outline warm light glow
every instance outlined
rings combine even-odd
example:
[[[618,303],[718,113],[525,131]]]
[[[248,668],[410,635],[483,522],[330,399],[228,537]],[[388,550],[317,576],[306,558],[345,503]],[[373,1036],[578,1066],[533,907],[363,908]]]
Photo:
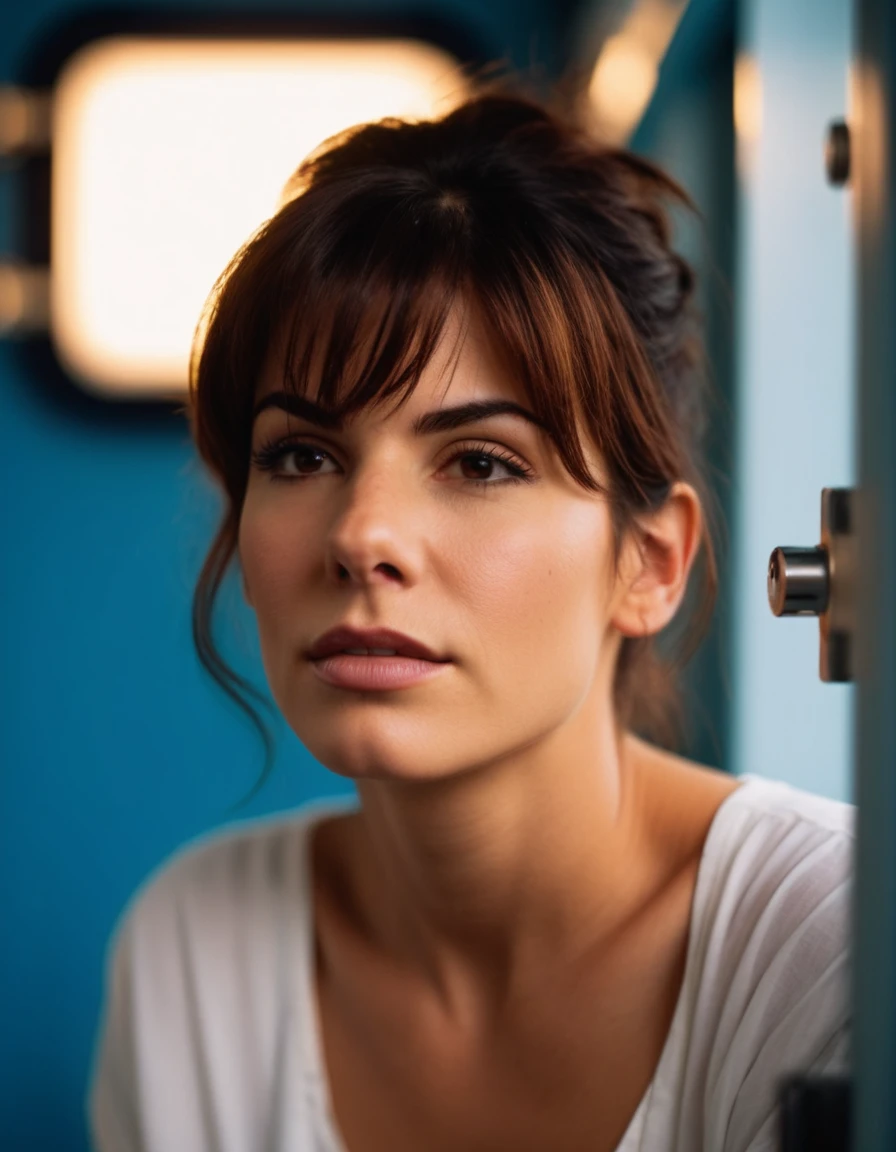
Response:
[[[634,39],[651,53],[652,59],[659,61],[664,55],[687,6],[687,0],[639,0],[629,12],[623,29],[624,33]]]
[[[889,114],[887,84],[878,66],[870,59],[860,59],[852,66],[848,79],[848,121],[852,144],[852,157],[849,183],[851,196],[860,207],[863,231],[869,236],[881,236],[893,216],[892,185],[893,156],[888,137]]]
[[[650,100],[657,78],[656,59],[649,49],[633,37],[622,33],[608,39],[599,56],[589,87],[589,98],[601,120],[616,136],[625,137],[637,123]]]
[[[587,97],[592,121],[603,140],[608,143],[625,144],[645,113],[656,88],[660,66],[687,5],[687,0],[634,0],[621,27],[605,41],[596,61],[588,89]]]
[[[213,283],[240,245],[276,210],[283,186],[302,159],[326,138],[353,124],[392,115],[422,119],[445,111],[464,96],[463,82],[454,59],[433,47],[412,41],[243,41],[118,38],[96,42],[73,57],[60,78],[54,97],[52,213],[51,328],[58,355],[69,371],[92,390],[137,396],[181,394],[186,386],[189,351],[194,329]]]
[[[758,64],[753,57],[741,53],[736,59],[734,74],[734,121],[736,137],[737,165],[741,178],[746,178],[754,168],[755,154],[762,133],[762,101],[761,78]]]

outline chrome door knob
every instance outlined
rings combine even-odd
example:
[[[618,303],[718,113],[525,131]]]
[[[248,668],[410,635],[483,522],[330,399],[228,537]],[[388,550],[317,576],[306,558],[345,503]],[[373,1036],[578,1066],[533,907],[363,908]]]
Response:
[[[827,610],[830,586],[828,553],[824,547],[806,548],[777,547],[773,552],[769,563],[767,585],[770,606],[774,615],[820,615]]]

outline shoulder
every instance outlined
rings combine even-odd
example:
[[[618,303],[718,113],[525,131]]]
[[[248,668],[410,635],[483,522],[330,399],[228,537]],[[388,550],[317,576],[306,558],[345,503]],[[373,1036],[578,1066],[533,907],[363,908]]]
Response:
[[[736,1152],[775,1129],[779,1079],[793,1072],[843,1073],[847,1070],[850,1015],[850,912],[855,830],[854,806],[811,794],[778,781],[750,776],[721,806],[708,834],[694,899],[693,930],[694,1023],[704,1071],[706,1119],[715,1146]]]
[[[295,901],[305,881],[305,846],[311,829],[319,819],[341,809],[338,802],[325,801],[305,806],[286,815],[249,820],[205,833],[182,846],[154,870],[133,894],[120,918],[116,933],[129,935],[132,953],[135,947],[148,948],[155,953],[177,941],[181,948],[187,943],[223,943],[221,937],[258,933],[282,913],[282,901]]]
[[[214,1148],[221,1130],[232,1134],[235,1147],[255,1147],[260,1104],[275,1083],[286,1053],[296,1053],[290,1070],[303,1068],[307,986],[306,952],[310,944],[305,848],[309,832],[319,817],[343,809],[339,801],[313,804],[283,817],[245,822],[204,835],[169,857],[139,888],[120,917],[108,950],[105,1000],[93,1065],[89,1112],[97,1148]]]
[[[107,966],[111,978],[128,990],[126,1004],[136,1029],[145,1036],[172,1034],[185,1027],[190,1019],[211,1019],[242,1018],[246,988],[253,987],[255,1022],[272,1021],[277,1004],[291,994],[290,974],[283,968],[301,965],[310,935],[306,846],[311,828],[327,814],[341,810],[338,803],[319,802],[277,817],[251,820],[206,833],[180,848],[151,873],[130,899],[118,921],[109,944]]]
[[[695,897],[695,915],[703,921],[702,947],[707,970],[750,976],[753,981],[774,981],[778,966],[800,964],[806,977],[809,969],[840,961],[848,953],[848,921],[855,839],[855,808],[851,805],[804,792],[782,782],[751,776],[720,807],[706,840]]]
[[[855,807],[806,792],[779,781],[750,776],[721,804],[705,841],[698,888],[699,903],[718,920],[720,916],[732,927],[736,925],[752,932],[760,929],[770,939],[781,939],[824,907],[842,902],[852,876],[855,833]]]
[[[753,821],[781,821],[808,829],[813,828],[850,837],[854,836],[856,810],[854,805],[809,792],[782,781],[755,774],[746,774],[740,777],[741,786],[732,793],[733,801],[722,817],[737,819],[746,816]]]

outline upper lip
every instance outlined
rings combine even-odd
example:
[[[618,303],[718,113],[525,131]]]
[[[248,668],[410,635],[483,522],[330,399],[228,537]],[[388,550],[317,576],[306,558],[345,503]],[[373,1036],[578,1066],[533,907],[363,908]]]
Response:
[[[346,626],[339,626],[322,634],[313,644],[306,654],[309,659],[314,660],[345,651],[350,648],[374,648],[393,649],[398,655],[438,662],[446,662],[447,658],[439,656],[421,642],[399,632],[384,628],[362,629]]]

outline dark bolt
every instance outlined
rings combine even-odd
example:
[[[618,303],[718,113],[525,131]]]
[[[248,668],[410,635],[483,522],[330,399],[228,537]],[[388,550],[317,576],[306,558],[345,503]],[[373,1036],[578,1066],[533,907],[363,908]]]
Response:
[[[850,135],[848,126],[844,120],[834,121],[829,125],[825,144],[825,166],[828,180],[832,185],[841,186],[848,181],[850,170]]]

